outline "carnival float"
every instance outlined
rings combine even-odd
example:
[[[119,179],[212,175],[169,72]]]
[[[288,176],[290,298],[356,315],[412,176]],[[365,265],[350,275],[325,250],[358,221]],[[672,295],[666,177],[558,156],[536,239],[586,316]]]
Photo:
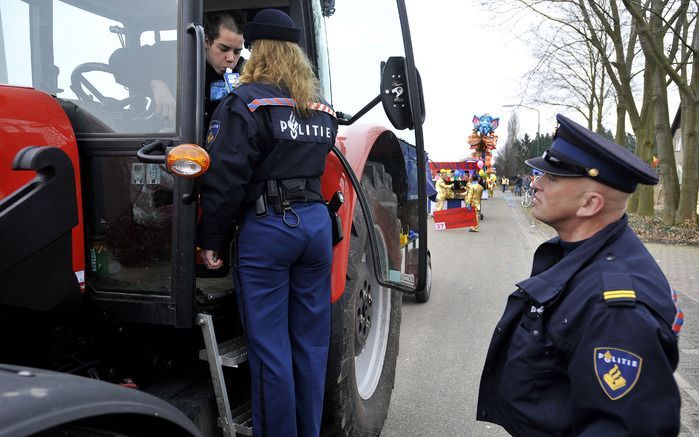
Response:
[[[443,201],[438,203],[441,209],[457,209],[462,207],[462,200],[467,191],[470,176],[477,173],[484,182],[485,187],[492,197],[496,183],[496,175],[492,163],[492,152],[497,146],[498,136],[495,131],[499,125],[499,118],[487,114],[479,115],[474,115],[472,119],[473,129],[467,139],[467,143],[472,154],[465,160],[458,162],[430,162],[430,168],[438,192],[443,191],[437,197],[442,197]],[[456,211],[451,212],[455,215],[460,214]],[[484,192],[484,198],[489,197]]]

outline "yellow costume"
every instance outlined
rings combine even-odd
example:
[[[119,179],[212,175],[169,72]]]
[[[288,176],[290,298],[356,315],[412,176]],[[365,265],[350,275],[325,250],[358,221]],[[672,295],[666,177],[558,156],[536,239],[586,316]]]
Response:
[[[490,198],[494,198],[495,187],[496,183],[496,179],[492,177],[487,180],[487,186],[489,197]]]
[[[481,200],[483,191],[483,187],[477,182],[474,182],[470,184],[466,195],[465,202],[467,206],[470,205],[476,212],[476,226],[471,227],[471,231],[478,232],[479,228],[479,223],[480,219],[479,217],[481,209]]]
[[[453,184],[447,184],[439,175],[436,182],[435,187],[437,191],[436,202],[436,206],[435,210],[438,211],[445,209],[445,205],[446,199],[454,197],[453,190]]]

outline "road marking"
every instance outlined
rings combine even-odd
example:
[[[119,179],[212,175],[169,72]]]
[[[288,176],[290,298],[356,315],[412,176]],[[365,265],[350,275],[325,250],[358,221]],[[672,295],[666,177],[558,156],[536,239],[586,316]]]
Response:
[[[691,384],[687,381],[677,372],[675,372],[674,376],[679,387],[684,391],[699,405],[699,392],[691,386]]]

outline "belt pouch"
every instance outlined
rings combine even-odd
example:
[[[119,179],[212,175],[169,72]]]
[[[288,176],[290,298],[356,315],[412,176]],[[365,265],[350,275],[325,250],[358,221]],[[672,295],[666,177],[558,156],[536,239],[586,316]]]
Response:
[[[264,217],[268,215],[268,206],[267,202],[266,195],[267,194],[263,193],[255,200],[255,209],[256,217]]]

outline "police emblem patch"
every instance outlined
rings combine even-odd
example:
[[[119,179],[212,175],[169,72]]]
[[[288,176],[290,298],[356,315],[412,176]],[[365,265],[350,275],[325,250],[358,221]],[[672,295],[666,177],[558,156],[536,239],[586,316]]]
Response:
[[[210,124],[207,135],[206,142],[206,148],[208,149],[212,143],[213,143],[217,136],[220,130],[221,125],[220,121],[214,120],[210,122]]]
[[[617,400],[629,393],[633,388],[638,380],[641,372],[643,358],[630,352],[621,349],[609,347],[600,347],[594,349],[594,367],[597,378],[603,390],[611,400]]]

